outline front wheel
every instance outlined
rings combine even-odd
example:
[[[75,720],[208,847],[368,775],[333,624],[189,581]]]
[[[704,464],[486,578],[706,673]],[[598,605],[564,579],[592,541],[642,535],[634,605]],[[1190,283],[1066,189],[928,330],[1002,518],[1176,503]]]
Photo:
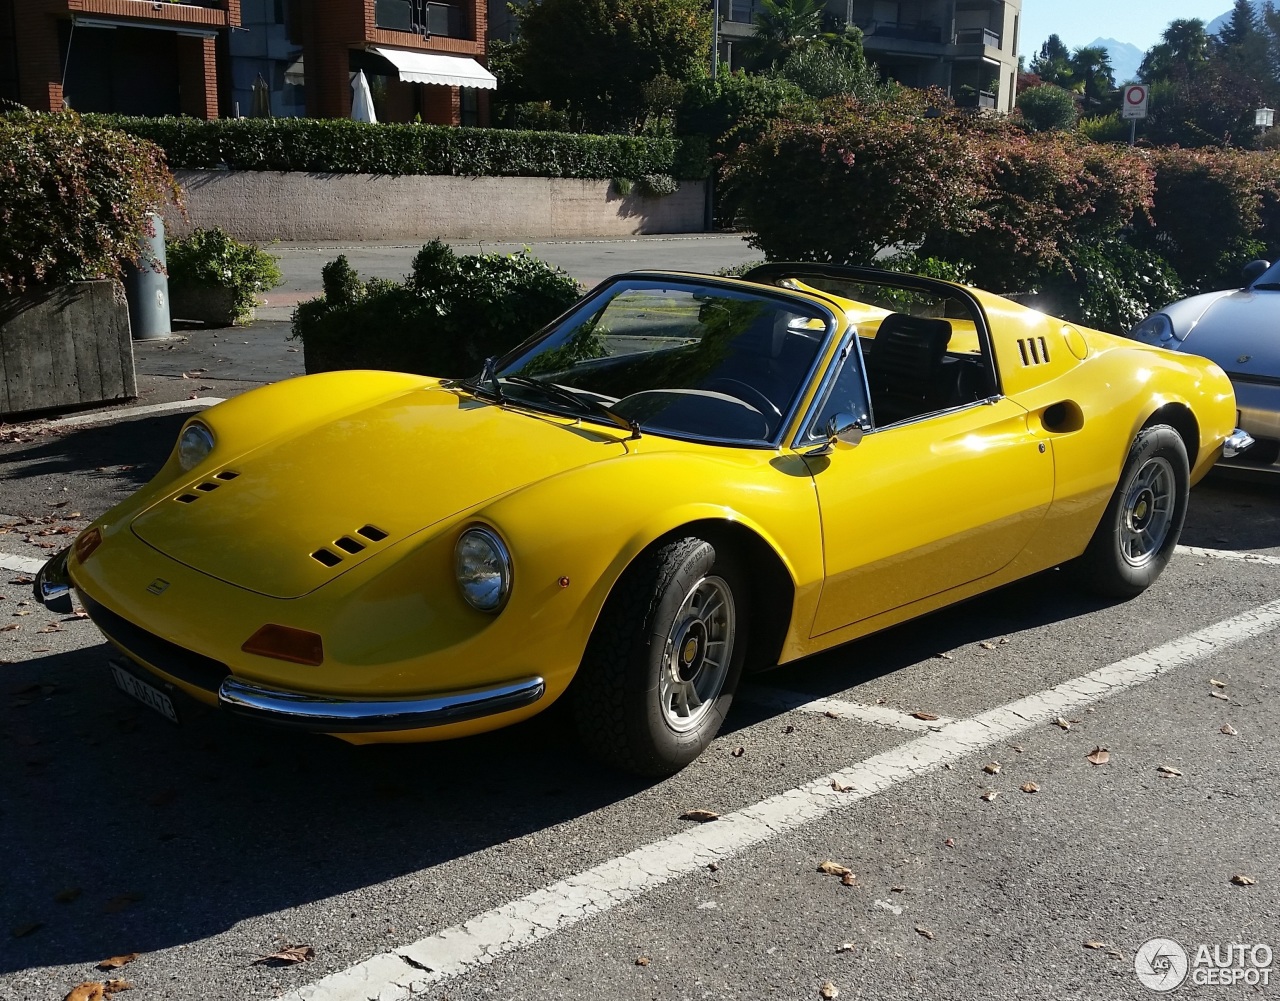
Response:
[[[598,757],[624,770],[655,777],[673,774],[695,759],[716,735],[729,708],[743,666],[748,593],[744,578],[732,555],[699,538],[686,537],[642,554],[624,575],[607,602],[589,643],[572,690],[572,706],[581,740]]]
[[[1155,581],[1170,559],[1180,536],[1188,507],[1189,463],[1185,446],[1178,432],[1165,424],[1144,428],[1135,438],[1113,496],[1078,566],[1087,584],[1094,591],[1108,597],[1131,598],[1141,593]]]

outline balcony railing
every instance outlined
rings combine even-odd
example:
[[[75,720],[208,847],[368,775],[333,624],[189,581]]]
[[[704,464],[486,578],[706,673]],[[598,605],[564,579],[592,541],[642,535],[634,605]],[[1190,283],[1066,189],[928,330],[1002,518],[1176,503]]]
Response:
[[[960,108],[995,109],[997,105],[997,94],[987,91],[980,91],[962,90],[954,95],[955,105]]]
[[[375,0],[375,26],[379,29],[408,32],[423,36],[463,37],[463,21],[461,8],[455,5],[417,0]]]
[[[865,37],[876,39],[896,39],[940,44],[944,40],[941,26],[928,22],[892,22],[871,20],[866,22],[859,22],[858,26],[863,32]]]
[[[983,28],[959,29],[955,36],[955,44],[962,45],[982,44],[987,47],[1000,49],[1001,41],[1001,36],[996,32]]]

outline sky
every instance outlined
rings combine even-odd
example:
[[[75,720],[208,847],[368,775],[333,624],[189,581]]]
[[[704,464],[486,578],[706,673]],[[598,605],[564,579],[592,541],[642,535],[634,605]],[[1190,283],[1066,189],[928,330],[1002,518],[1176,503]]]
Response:
[[[1207,23],[1232,9],[1233,0],[1023,0],[1019,45],[1020,53],[1031,58],[1050,34],[1058,34],[1069,50],[1083,46],[1098,38],[1111,38],[1132,44],[1145,51],[1155,44],[1170,21],[1180,18],[1200,18]]]

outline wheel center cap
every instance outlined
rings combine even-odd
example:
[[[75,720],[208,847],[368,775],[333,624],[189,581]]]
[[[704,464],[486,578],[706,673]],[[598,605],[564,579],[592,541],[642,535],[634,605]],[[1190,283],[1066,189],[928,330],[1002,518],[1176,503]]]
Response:
[[[698,620],[689,624],[679,650],[678,663],[675,668],[681,681],[689,681],[696,677],[703,664],[706,644],[706,626]]]
[[[698,646],[697,638],[691,637],[686,641],[682,655],[682,660],[686,666],[692,663],[697,654]]]
[[[1132,510],[1132,518],[1135,528],[1139,530],[1143,528],[1150,515],[1153,501],[1153,494],[1148,490],[1142,492],[1135,501]]]

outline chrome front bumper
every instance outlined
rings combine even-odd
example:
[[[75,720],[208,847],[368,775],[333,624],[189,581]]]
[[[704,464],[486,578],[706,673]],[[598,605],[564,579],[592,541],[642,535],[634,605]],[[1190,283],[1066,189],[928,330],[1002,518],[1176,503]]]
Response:
[[[364,700],[280,690],[259,685],[231,676],[221,683],[218,692],[219,707],[258,722],[327,733],[381,732],[424,728],[457,723],[525,707],[538,701],[546,690],[542,677],[534,677],[487,688],[400,699]]]
[[[68,570],[68,559],[70,547],[64,549],[48,560],[36,574],[33,587],[35,598],[51,610],[60,614],[71,614],[74,609],[72,594],[72,586]]]
[[[1222,457],[1227,459],[1234,458],[1256,444],[1254,438],[1245,430],[1237,428],[1224,441]]]

